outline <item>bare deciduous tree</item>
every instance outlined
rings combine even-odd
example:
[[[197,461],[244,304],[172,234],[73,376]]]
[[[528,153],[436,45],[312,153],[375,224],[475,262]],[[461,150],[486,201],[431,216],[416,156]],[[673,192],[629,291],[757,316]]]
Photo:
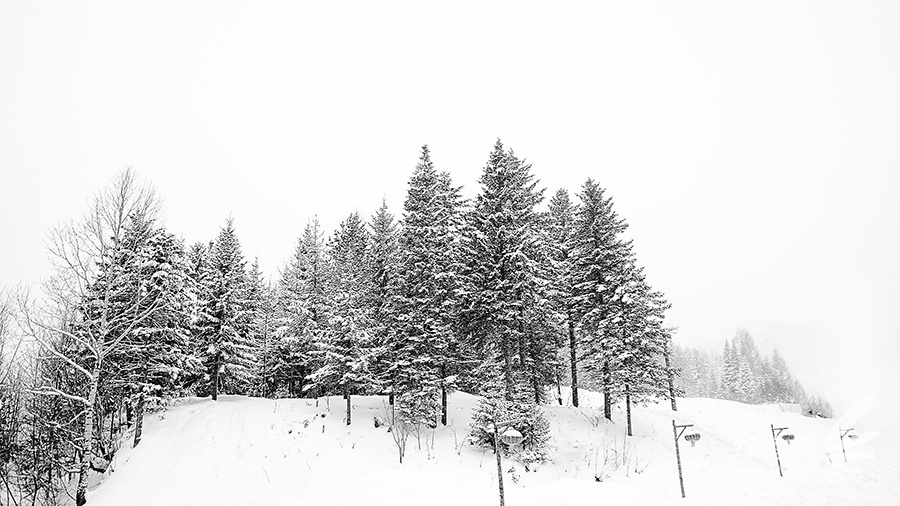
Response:
[[[138,326],[161,307],[156,304],[144,305],[138,296],[125,305],[113,303],[117,290],[127,283],[124,271],[115,268],[115,260],[130,220],[136,216],[151,217],[158,214],[160,203],[153,188],[139,182],[134,171],[128,167],[94,196],[83,219],[54,229],[48,240],[51,260],[55,268],[55,275],[44,286],[45,297],[38,302],[25,291],[19,298],[22,327],[26,335],[34,340],[53,357],[60,360],[83,377],[87,386],[83,391],[65,391],[49,384],[35,389],[35,393],[66,398],[83,405],[83,444],[76,498],[76,505],[86,504],[87,473],[94,455],[94,416],[102,364]],[[58,339],[65,339],[75,347],[59,348]]]

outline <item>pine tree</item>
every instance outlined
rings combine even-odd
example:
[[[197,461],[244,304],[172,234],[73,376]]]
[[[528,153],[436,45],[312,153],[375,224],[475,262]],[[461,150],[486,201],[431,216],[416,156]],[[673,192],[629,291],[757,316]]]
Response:
[[[775,402],[797,402],[793,390],[793,384],[792,377],[783,358],[777,349],[773,351],[771,380],[772,386],[772,393]]]
[[[268,397],[274,395],[274,372],[277,349],[273,330],[274,302],[274,296],[270,285],[265,281],[259,266],[258,259],[255,259],[248,274],[248,287],[247,292],[248,308],[250,315],[250,340],[253,345],[257,369],[255,373],[258,382],[253,388],[253,392],[258,395]]]
[[[493,421],[517,420],[516,428],[525,435],[527,460],[542,460],[545,455],[549,427],[538,404],[545,400],[546,386],[557,382],[559,365],[557,351],[559,347],[557,310],[551,304],[550,263],[553,253],[546,241],[546,220],[536,211],[544,196],[531,172],[531,166],[518,158],[498,140],[480,177],[481,189],[469,214],[465,245],[466,258],[463,291],[465,310],[461,312],[462,329],[468,336],[468,346],[480,353],[482,362],[475,375],[483,379],[479,389],[484,396],[473,415],[473,441],[483,445],[492,444],[494,435],[486,424]]]
[[[439,369],[441,404],[441,424],[447,425],[448,393],[456,388],[459,375],[469,372],[458,337],[460,331],[459,316],[461,302],[458,293],[461,285],[462,259],[462,234],[465,227],[463,209],[465,204],[460,192],[461,188],[453,185],[449,172],[442,172],[438,174],[436,189],[437,219],[435,226],[436,253],[435,258],[435,290],[432,296],[441,325],[445,329],[442,336],[443,342],[438,349],[437,362]]]
[[[542,401],[544,387],[556,381],[557,355],[557,340],[553,332],[546,332],[553,324],[555,313],[549,303],[548,271],[542,263],[545,246],[542,242],[540,217],[535,208],[542,200],[544,191],[538,190],[530,165],[517,158],[512,151],[505,151],[498,139],[481,176],[481,191],[470,214],[469,236],[467,240],[466,309],[463,315],[472,346],[478,350],[496,349],[500,355],[505,399],[512,401],[517,392],[531,391],[534,402]],[[524,382],[528,389],[519,388],[516,382]]]
[[[126,284],[119,293],[131,301],[131,311],[145,311],[155,306],[159,308],[134,327],[110,362],[115,368],[115,381],[128,386],[135,398],[135,417],[134,446],[141,442],[142,422],[146,404],[157,407],[171,397],[183,394],[182,387],[188,379],[196,375],[200,364],[189,348],[190,330],[190,284],[186,259],[181,242],[161,228],[155,228],[152,221],[142,216],[134,216],[126,233],[118,260],[127,275],[121,278]]]
[[[347,403],[346,420],[348,426],[351,422],[351,394],[356,393],[369,393],[378,389],[379,382],[370,365],[378,351],[372,332],[374,328],[370,293],[373,287],[368,261],[368,248],[369,238],[364,224],[357,213],[353,213],[342,223],[338,232],[331,239],[328,247],[329,265],[326,289],[328,304],[328,314],[324,328],[314,341],[314,352],[319,358],[319,367],[307,377],[311,382],[307,387],[317,386],[325,390],[336,390],[342,392]]]
[[[722,355],[722,359],[720,373],[720,381],[718,397],[727,400],[738,400],[740,397],[740,363],[735,350],[731,342],[726,340]]]
[[[615,392],[614,375],[617,357],[621,351],[623,334],[615,328],[623,321],[619,315],[629,268],[633,263],[632,244],[621,237],[628,225],[613,210],[611,197],[606,197],[604,189],[590,179],[585,182],[579,195],[581,202],[575,217],[575,228],[572,238],[573,285],[574,299],[581,317],[579,328],[583,362],[586,369],[597,377],[604,393],[604,416],[610,420]]]
[[[578,348],[576,336],[576,328],[579,317],[577,313],[578,306],[574,304],[572,283],[573,271],[571,252],[575,208],[566,189],[559,189],[550,200],[549,210],[546,222],[546,244],[549,250],[548,256],[550,264],[551,282],[550,289],[551,299],[556,310],[562,317],[567,339],[568,357],[571,387],[572,405],[578,407],[579,403],[578,392]]]
[[[652,400],[678,394],[680,392],[669,392],[669,372],[664,360],[672,330],[664,326],[665,312],[670,306],[661,292],[653,291],[647,282],[641,269],[632,266],[629,270],[626,283],[622,288],[622,296],[620,304],[620,324],[613,327],[620,333],[621,352],[615,361],[617,366],[613,371],[616,385],[620,385],[626,402],[627,434],[632,436],[631,423],[631,412],[632,402],[643,404]]]
[[[372,365],[373,371],[387,391],[391,405],[394,401],[393,380],[388,372],[393,359],[391,353],[390,340],[395,331],[396,318],[393,312],[395,305],[393,298],[396,291],[398,242],[397,241],[397,225],[384,200],[372,218],[369,227],[371,231],[372,243],[369,259],[372,281],[371,299],[373,324],[373,333],[375,344],[381,352],[374,360]]]
[[[203,338],[202,358],[207,370],[207,390],[214,401],[221,391],[231,394],[247,394],[255,382],[256,366],[254,356],[254,348],[251,337],[252,308],[247,295],[248,286],[245,264],[232,219],[228,219],[209,253],[206,274],[202,277],[206,299],[199,315],[199,324]]]
[[[277,395],[298,396],[304,391],[306,376],[320,366],[318,359],[312,353],[314,340],[323,332],[327,322],[326,285],[326,264],[324,240],[317,220],[313,219],[306,225],[291,259],[283,271],[278,285],[275,313],[275,326],[277,349],[273,374],[274,387]],[[313,394],[319,395],[319,391],[313,388]]]
[[[401,396],[400,411],[403,418],[413,423],[431,423],[439,408],[437,397],[445,383],[442,368],[452,336],[451,322],[442,311],[446,288],[442,246],[446,247],[446,234],[440,223],[446,223],[446,217],[442,216],[440,191],[441,179],[434,167],[427,146],[422,146],[422,154],[410,180],[407,195],[403,205],[403,217],[399,240],[396,295],[394,302],[395,328],[386,349],[392,359],[387,369],[388,375],[393,382],[392,389]]]
[[[493,440],[497,435],[494,429],[499,424],[511,422],[509,426],[519,431],[523,435],[522,450],[515,456],[525,464],[543,462],[550,457],[548,444],[550,439],[549,424],[538,406],[530,397],[527,384],[520,382],[514,383],[514,387],[521,390],[508,396],[506,390],[503,373],[504,366],[498,349],[493,348],[487,351],[487,355],[479,367],[479,376],[488,379],[482,386],[483,397],[473,411],[470,427],[469,441],[482,447],[498,448],[502,451],[506,450],[502,444],[498,444]]]

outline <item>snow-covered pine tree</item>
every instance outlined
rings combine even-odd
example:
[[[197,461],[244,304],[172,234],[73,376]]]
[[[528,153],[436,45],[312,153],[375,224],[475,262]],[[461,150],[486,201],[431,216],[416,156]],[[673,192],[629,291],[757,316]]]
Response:
[[[471,364],[462,358],[466,355],[458,338],[460,329],[459,320],[460,305],[459,290],[461,286],[462,259],[463,257],[462,236],[465,225],[463,209],[465,205],[460,188],[453,185],[450,174],[445,171],[438,174],[436,191],[437,219],[435,226],[435,237],[437,245],[435,290],[433,297],[442,326],[446,328],[437,359],[439,371],[441,398],[441,424],[447,425],[447,411],[448,393],[457,387],[457,378],[468,373]]]
[[[250,339],[253,344],[257,369],[255,373],[257,382],[251,391],[256,395],[270,397],[274,395],[274,373],[276,354],[275,334],[273,330],[274,300],[273,291],[270,284],[265,280],[259,266],[258,258],[255,258],[248,274],[248,286],[247,297],[250,314]]]
[[[451,322],[442,309],[448,296],[445,292],[447,284],[445,259],[448,233],[443,228],[448,216],[442,216],[441,178],[434,167],[427,146],[423,146],[422,153],[409,182],[398,243],[397,281],[394,302],[395,328],[388,343],[387,352],[391,360],[387,368],[387,374],[394,383],[391,388],[400,396],[399,414],[409,423],[432,425],[439,409],[438,394],[446,383],[441,369],[453,338]]]
[[[473,411],[470,427],[469,441],[480,446],[490,448],[499,448],[503,451],[508,450],[501,444],[495,444],[495,426],[510,423],[509,427],[517,430],[523,435],[522,450],[515,456],[524,463],[541,462],[549,458],[549,424],[530,394],[527,382],[515,381],[512,386],[519,390],[508,396],[504,376],[504,364],[499,350],[494,342],[486,352],[486,356],[477,369],[475,375],[486,380],[481,385],[483,398]]]
[[[463,315],[472,346],[479,350],[496,349],[501,358],[504,390],[507,400],[513,400],[514,392],[523,391],[514,383],[524,381],[535,402],[541,402],[544,387],[555,382],[557,365],[556,336],[551,332],[543,332],[555,314],[549,303],[549,273],[543,264],[545,247],[542,243],[541,219],[536,210],[543,198],[543,190],[539,190],[530,165],[517,158],[512,151],[505,151],[499,138],[480,177],[481,190],[469,215],[465,285],[466,310]]]
[[[377,346],[381,349],[381,353],[373,360],[372,369],[389,395],[389,403],[393,404],[394,398],[393,386],[394,382],[389,373],[389,368],[393,358],[391,354],[390,339],[395,331],[395,316],[393,312],[396,305],[393,299],[396,291],[398,238],[397,224],[384,199],[382,204],[371,219],[369,225],[371,237],[371,246],[369,256],[369,263],[372,279],[371,301],[373,324],[373,335]]]
[[[203,342],[201,358],[207,369],[206,390],[215,401],[220,391],[229,394],[247,394],[255,382],[256,367],[253,344],[251,340],[251,307],[247,297],[248,281],[240,244],[235,232],[233,220],[229,217],[209,253],[205,274],[202,278],[207,298],[200,314],[198,324],[201,328]]]
[[[742,393],[741,398],[741,402],[750,403],[758,403],[762,402],[760,391],[761,379],[761,356],[750,333],[746,329],[740,328],[733,339],[733,346],[739,359],[739,374],[741,379],[740,386]]]
[[[481,388],[484,398],[476,409],[473,430],[479,431],[483,437],[477,440],[483,445],[492,440],[492,435],[483,425],[486,420],[518,419],[517,428],[527,436],[531,452],[537,457],[543,454],[548,425],[538,404],[544,400],[546,386],[555,383],[559,365],[556,312],[549,302],[549,259],[542,220],[536,209],[544,197],[531,171],[531,166],[504,149],[502,142],[498,139],[480,178],[481,190],[470,212],[467,229],[465,271],[463,293],[465,311],[461,313],[463,328],[468,337],[468,346],[479,351],[484,362],[476,375],[484,378]]]
[[[722,360],[720,370],[719,398],[730,400],[740,400],[743,394],[743,389],[741,384],[740,367],[740,357],[736,348],[731,341],[726,340],[722,355]]]
[[[137,302],[136,307],[147,309],[155,305],[160,308],[136,326],[134,331],[124,339],[121,347],[113,358],[116,368],[117,381],[128,385],[135,398],[134,407],[134,446],[141,440],[143,416],[147,405],[158,407],[171,397],[182,395],[185,383],[199,372],[200,364],[190,348],[190,335],[191,287],[187,261],[181,241],[143,216],[135,216],[127,232],[120,259],[127,276],[127,285],[123,292],[125,296]]]
[[[793,390],[793,379],[783,358],[776,348],[773,352],[771,366],[772,370],[770,379],[771,383],[772,394],[775,402],[797,402]]]
[[[757,378],[758,388],[758,401],[762,403],[774,403],[778,402],[777,396],[775,392],[774,371],[769,357],[763,357],[760,364],[759,374]]]
[[[326,391],[336,391],[342,393],[346,401],[346,424],[351,425],[351,394],[370,393],[379,390],[379,382],[370,365],[378,351],[372,332],[374,328],[370,293],[373,287],[368,260],[369,237],[365,225],[357,213],[351,213],[328,243],[328,273],[325,293],[328,301],[328,316],[322,332],[315,337],[313,354],[317,355],[319,367],[309,375],[307,388],[317,387]]]
[[[578,329],[581,353],[579,360],[588,372],[598,379],[604,394],[604,416],[610,420],[615,394],[614,375],[617,357],[621,351],[621,332],[615,327],[624,321],[619,314],[628,272],[633,260],[631,242],[623,239],[622,235],[627,228],[627,224],[613,209],[612,197],[605,197],[605,190],[592,180],[588,178],[579,194],[580,204],[576,212],[571,251],[573,267],[573,280],[572,284],[577,313],[581,315]]]
[[[196,395],[202,395],[207,394],[208,382],[206,378],[208,371],[208,367],[202,363],[206,338],[204,334],[209,317],[206,313],[209,307],[210,294],[207,279],[210,273],[209,264],[210,254],[214,241],[208,243],[196,242],[187,249],[186,259],[190,298],[189,315],[191,336],[189,345],[191,354],[202,362],[199,369],[193,376],[186,378],[185,386],[193,390]]]
[[[275,313],[275,326],[277,349],[273,379],[276,396],[300,397],[304,390],[306,376],[319,367],[319,363],[312,353],[314,340],[324,329],[327,319],[327,307],[325,295],[326,279],[326,262],[324,241],[318,220],[314,218],[306,224],[293,255],[283,270],[278,286]],[[311,394],[318,396],[320,392],[313,387]]]
[[[671,336],[671,329],[664,327],[665,312],[670,306],[661,292],[653,291],[647,282],[641,269],[632,266],[629,270],[626,284],[622,286],[620,308],[621,324],[613,326],[615,332],[620,332],[620,353],[613,361],[615,365],[611,374],[615,378],[613,390],[624,395],[626,407],[627,433],[632,436],[631,423],[631,409],[633,403],[644,404],[649,401],[669,396],[669,371],[665,364],[665,356]]]
[[[551,274],[550,296],[554,309],[561,315],[566,339],[565,347],[567,352],[571,388],[572,406],[579,407],[578,391],[578,349],[575,331],[579,316],[576,312],[578,308],[573,299],[572,278],[571,238],[573,232],[575,207],[571,201],[568,192],[564,189],[559,189],[551,199],[545,222],[545,243],[548,250],[549,270]]]

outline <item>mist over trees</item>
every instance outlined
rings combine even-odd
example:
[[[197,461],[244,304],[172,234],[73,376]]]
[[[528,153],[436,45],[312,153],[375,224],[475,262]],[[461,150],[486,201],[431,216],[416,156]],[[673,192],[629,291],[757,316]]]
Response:
[[[799,404],[802,413],[808,416],[832,417],[833,413],[830,404],[824,398],[808,395],[798,380],[790,371],[784,359],[776,348],[769,357],[761,354],[749,332],[740,328],[731,340],[726,340],[721,353],[711,353],[688,347],[674,346],[671,357],[674,367],[681,371],[674,382],[686,397],[700,397],[724,399],[753,404],[774,403]]]
[[[493,448],[496,424],[516,419],[524,437],[522,459],[537,462],[549,458],[549,425],[540,407],[549,403],[579,405],[579,387],[603,392],[606,420],[622,405],[631,435],[631,411],[646,403],[685,394],[755,402],[803,402],[822,415],[830,411],[806,396],[778,354],[762,358],[746,332],[727,344],[721,357],[672,346],[673,330],[664,323],[669,303],[650,283],[626,235],[627,221],[616,212],[611,194],[591,178],[578,189],[557,189],[548,200],[530,164],[498,140],[488,155],[474,199],[467,201],[449,173],[438,171],[426,146],[411,170],[403,206],[393,212],[386,202],[369,217],[350,212],[335,231],[324,231],[314,216],[296,229],[297,245],[275,277],[267,280],[256,261],[249,262],[240,242],[240,219],[224,218],[218,236],[189,244],[163,226],[158,195],[128,168],[97,193],[81,220],[52,231],[49,245],[55,271],[40,289],[0,297],[0,489],[19,504],[59,504],[72,494],[78,506],[85,504],[89,473],[104,471],[121,444],[140,445],[143,416],[185,396],[253,395],[268,398],[342,396],[346,407],[345,423],[352,424],[353,395],[385,395],[395,436],[447,423],[448,393],[458,389],[483,396],[472,418],[470,441]]]

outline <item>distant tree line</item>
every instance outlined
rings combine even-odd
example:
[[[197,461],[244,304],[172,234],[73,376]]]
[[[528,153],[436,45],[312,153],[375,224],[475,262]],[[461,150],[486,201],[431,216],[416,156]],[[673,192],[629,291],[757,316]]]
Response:
[[[697,349],[675,346],[672,351],[673,364],[680,372],[676,380],[676,386],[688,397],[702,397],[724,399],[753,404],[774,403],[787,403],[799,405],[801,412],[808,416],[833,417],[832,408],[826,399],[807,394],[799,381],[793,376],[781,354],[775,349],[770,357],[761,354],[749,332],[740,328],[732,339],[726,341],[721,354],[705,352]]]
[[[649,284],[624,233],[627,227],[604,187],[589,179],[573,198],[562,188],[547,203],[531,166],[498,140],[485,163],[476,198],[466,200],[447,172],[437,171],[426,146],[413,170],[399,219],[384,202],[369,219],[352,212],[329,234],[313,218],[306,223],[290,258],[271,283],[244,255],[233,219],[228,219],[213,241],[188,244],[164,228],[160,218],[160,198],[129,169],[93,198],[82,220],[58,227],[50,234],[49,249],[56,271],[36,295],[22,290],[3,305],[2,324],[14,316],[25,345],[12,347],[4,326],[0,397],[0,504],[58,504],[71,493],[79,506],[85,503],[89,472],[104,470],[121,443],[140,444],[143,414],[182,396],[250,395],[276,398],[340,395],[346,400],[346,424],[351,424],[352,395],[383,394],[392,411],[391,422],[417,428],[447,423],[448,393],[458,389],[484,396],[472,421],[472,441],[492,445],[492,424],[515,419],[524,437],[525,459],[547,459],[548,425],[539,406],[548,402],[564,403],[562,386],[570,386],[572,405],[579,406],[579,388],[592,388],[604,393],[603,415],[611,420],[614,407],[622,401],[630,433],[632,407],[659,398],[675,398],[674,369],[670,364],[672,330],[663,324],[669,302]]]

